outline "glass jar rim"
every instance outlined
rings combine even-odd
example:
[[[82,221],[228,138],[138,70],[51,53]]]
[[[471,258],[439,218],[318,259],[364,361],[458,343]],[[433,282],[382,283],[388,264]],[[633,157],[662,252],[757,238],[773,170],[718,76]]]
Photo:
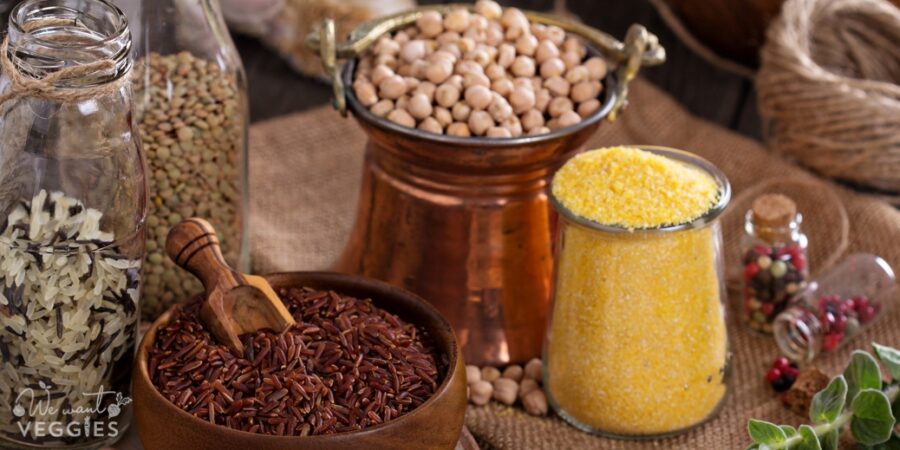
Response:
[[[548,191],[550,202],[558,213],[567,220],[573,223],[593,230],[611,233],[648,234],[666,233],[703,228],[712,223],[726,210],[731,198],[731,185],[724,173],[717,167],[707,160],[697,155],[686,151],[668,147],[647,145],[634,145],[628,146],[673,159],[683,163],[702,170],[713,178],[719,188],[719,195],[715,203],[701,216],[689,222],[650,228],[628,228],[617,225],[603,224],[577,214],[565,206],[556,196],[553,192],[552,185]]]
[[[34,30],[27,30],[22,26],[28,22],[26,17],[21,17],[23,9],[42,3],[50,3],[50,0],[34,0],[21,2],[14,7],[9,16],[9,26],[13,28],[19,33],[28,35],[38,43],[43,46],[54,49],[62,50],[74,47],[66,43],[42,38],[39,34],[34,34]],[[121,39],[130,32],[126,15],[119,7],[107,0],[91,0],[101,5],[108,10],[113,15],[119,19],[111,32],[105,34],[103,38],[92,43],[87,43],[79,42],[76,48],[89,50],[101,48],[109,44],[109,42]]]

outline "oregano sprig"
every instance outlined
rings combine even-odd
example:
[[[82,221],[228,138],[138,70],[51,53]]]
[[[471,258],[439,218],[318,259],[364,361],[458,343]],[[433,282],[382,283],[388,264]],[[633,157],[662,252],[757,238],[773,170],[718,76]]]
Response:
[[[748,424],[748,431],[753,442],[747,450],[838,450],[838,437],[843,429],[848,426],[854,439],[863,449],[880,450],[900,450],[900,433],[895,431],[896,419],[900,413],[900,350],[873,343],[873,350],[879,361],[869,353],[859,350],[854,352],[844,373],[832,379],[828,386],[814,396],[810,408],[810,425],[803,425],[798,429],[785,425],[780,426],[769,422],[751,419]],[[882,363],[892,377],[889,383],[883,383],[878,361]]]

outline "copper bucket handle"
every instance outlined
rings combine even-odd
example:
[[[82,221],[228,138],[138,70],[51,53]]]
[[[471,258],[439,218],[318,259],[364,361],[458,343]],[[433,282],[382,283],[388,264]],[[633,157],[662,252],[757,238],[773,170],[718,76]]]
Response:
[[[600,50],[617,64],[616,72],[618,80],[615,102],[608,116],[609,121],[615,121],[621,109],[627,105],[628,86],[643,66],[656,66],[665,62],[666,54],[657,37],[640,24],[632,24],[622,43],[610,35],[584,24],[547,14],[529,11],[523,11],[530,21],[547,25],[555,25],[568,32],[579,36]],[[333,106],[343,117],[347,115],[345,88],[337,61],[358,57],[382,35],[415,23],[424,11],[435,10],[444,14],[454,8],[465,7],[471,9],[472,5],[446,4],[447,5],[426,6],[364,22],[352,31],[347,42],[337,43],[335,25],[332,19],[324,20],[319,31],[310,33],[306,39],[306,45],[320,55],[324,69],[333,86],[334,93]]]

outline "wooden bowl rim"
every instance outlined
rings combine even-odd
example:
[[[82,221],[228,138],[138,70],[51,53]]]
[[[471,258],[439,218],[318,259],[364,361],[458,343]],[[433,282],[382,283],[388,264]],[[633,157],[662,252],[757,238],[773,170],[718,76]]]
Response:
[[[373,292],[388,293],[411,303],[418,303],[429,316],[436,320],[436,326],[449,331],[450,340],[449,345],[450,353],[443,380],[432,395],[422,404],[413,410],[395,419],[360,430],[324,435],[296,436],[278,436],[248,432],[210,423],[194,416],[173,404],[161,394],[150,379],[148,371],[148,348],[155,339],[157,331],[162,324],[167,323],[178,304],[172,306],[155,320],[143,337],[137,351],[134,370],[149,387],[149,393],[175,413],[171,420],[185,420],[206,431],[200,432],[222,433],[222,437],[226,438],[230,436],[235,438],[269,440],[274,444],[286,445],[290,441],[302,439],[313,444],[338,437],[342,438],[361,437],[401,426],[412,417],[423,414],[439,397],[446,394],[450,387],[460,356],[459,346],[454,332],[448,321],[426,300],[408,291],[378,280],[326,271],[297,271],[293,272],[280,272],[263,275],[266,279],[301,276],[323,282],[356,283]],[[372,300],[377,303],[376,296],[371,296]],[[434,335],[429,328],[425,330]]]

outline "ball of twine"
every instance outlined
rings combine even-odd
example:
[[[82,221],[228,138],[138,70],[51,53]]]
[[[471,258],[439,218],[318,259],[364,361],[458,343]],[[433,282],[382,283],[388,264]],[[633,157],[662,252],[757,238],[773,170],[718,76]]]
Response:
[[[784,3],[781,16],[771,25],[761,55],[761,66],[756,79],[760,112],[766,121],[770,148],[824,175],[893,193],[900,192],[900,44],[900,10],[885,0],[789,0]]]

